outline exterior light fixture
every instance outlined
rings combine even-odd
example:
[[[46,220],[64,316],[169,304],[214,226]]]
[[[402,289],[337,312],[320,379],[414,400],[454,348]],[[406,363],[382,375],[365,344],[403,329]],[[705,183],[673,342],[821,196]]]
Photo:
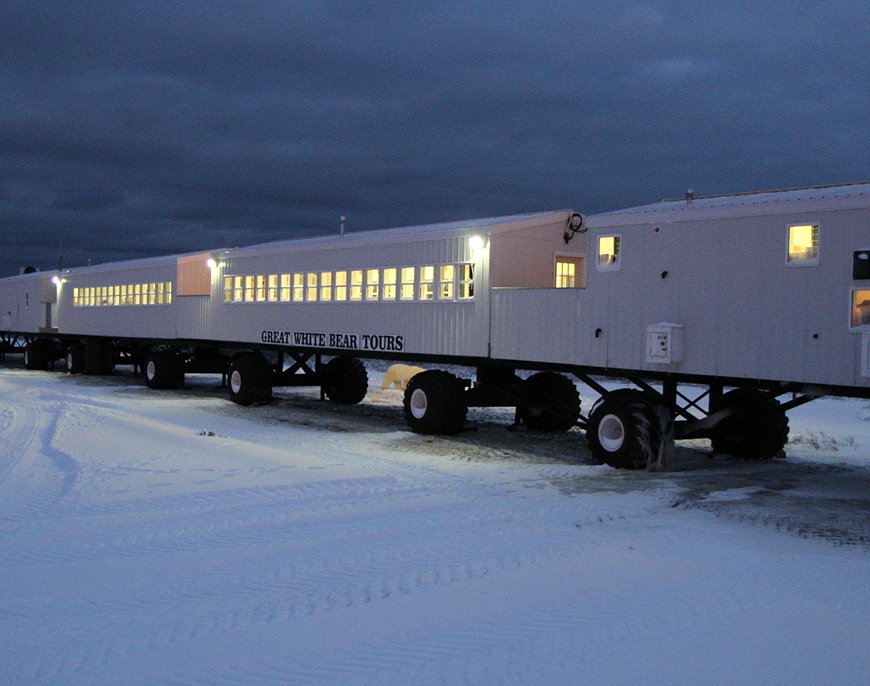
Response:
[[[207,265],[210,269],[214,270],[218,267],[218,263],[212,258],[207,259]]]
[[[485,245],[485,237],[478,235],[474,235],[469,238],[468,243],[469,247],[474,250],[482,249]]]

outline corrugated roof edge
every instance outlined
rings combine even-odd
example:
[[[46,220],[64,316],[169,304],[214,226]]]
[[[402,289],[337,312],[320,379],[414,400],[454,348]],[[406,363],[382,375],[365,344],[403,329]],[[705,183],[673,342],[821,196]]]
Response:
[[[284,248],[315,247],[339,240],[356,243],[362,240],[394,238],[398,235],[430,238],[440,234],[521,222],[565,214],[569,216],[574,211],[567,209],[485,218],[464,220],[423,225],[356,231],[345,233],[342,238],[336,233],[279,240],[265,243],[230,248],[222,247],[167,255],[78,266],[65,267],[63,273],[84,272],[95,274],[104,271],[155,267],[173,264],[178,258],[199,255],[208,253],[218,258],[229,254],[240,255]],[[44,276],[58,273],[54,272],[38,272]],[[3,278],[18,278],[18,275]]]
[[[236,255],[259,252],[265,249],[318,247],[326,243],[338,241],[358,243],[386,239],[394,239],[399,236],[408,237],[433,238],[440,234],[448,234],[478,228],[480,229],[553,217],[562,214],[569,216],[574,212],[569,209],[527,213],[497,217],[481,218],[429,224],[346,232],[341,236],[337,233],[286,239],[218,251],[222,254],[229,253]]]
[[[870,203],[870,181],[855,182],[786,189],[751,191],[739,193],[702,196],[688,196],[665,199],[659,202],[590,215],[590,219],[596,218],[615,217],[622,215],[676,212],[717,208],[757,206],[780,203],[854,197],[867,197]]]

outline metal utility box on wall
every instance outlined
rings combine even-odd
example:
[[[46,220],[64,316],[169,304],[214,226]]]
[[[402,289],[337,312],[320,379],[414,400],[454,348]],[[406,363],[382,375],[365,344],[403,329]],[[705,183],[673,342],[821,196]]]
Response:
[[[672,364],[682,362],[683,358],[683,326],[679,324],[663,323],[646,326],[646,362],[657,364]]]

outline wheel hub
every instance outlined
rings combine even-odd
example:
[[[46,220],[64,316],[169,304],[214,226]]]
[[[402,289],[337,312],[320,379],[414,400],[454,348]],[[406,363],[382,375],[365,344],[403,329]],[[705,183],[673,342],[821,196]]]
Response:
[[[234,394],[238,394],[240,392],[242,385],[242,380],[241,375],[238,370],[234,370],[230,376],[230,385],[231,389]]]
[[[428,405],[428,399],[426,394],[423,390],[418,388],[413,391],[411,396],[409,405],[412,416],[416,419],[423,419],[427,413]]]
[[[598,439],[601,446],[608,452],[615,452],[619,450],[625,441],[625,428],[621,419],[617,415],[609,414],[603,418],[598,427]]]

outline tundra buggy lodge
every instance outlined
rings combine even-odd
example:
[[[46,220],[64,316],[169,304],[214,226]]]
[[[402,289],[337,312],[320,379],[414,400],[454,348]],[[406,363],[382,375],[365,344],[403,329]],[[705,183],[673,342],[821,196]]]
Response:
[[[427,366],[405,381],[404,415],[412,432],[450,434],[462,430],[469,406],[515,406],[517,422],[541,432],[584,428],[594,458],[620,468],[661,466],[677,439],[708,437],[714,450],[750,459],[768,459],[782,452],[788,433],[787,411],[823,394],[870,398],[870,182],[843,185],[709,197],[687,197],[586,217],[568,210],[284,241],[262,245],[50,271],[28,270],[0,281],[0,353],[22,352],[27,369],[45,369],[63,358],[70,373],[106,374],[117,364],[134,364],[151,388],[176,388],[190,372],[225,373],[231,401],[248,405],[269,399],[274,386],[319,385],[324,398],[341,403],[359,403],[368,389],[364,358],[380,358]],[[572,376],[595,390],[601,397],[583,413]],[[468,380],[436,368],[453,364],[477,370]],[[625,387],[608,391],[621,378]]]

